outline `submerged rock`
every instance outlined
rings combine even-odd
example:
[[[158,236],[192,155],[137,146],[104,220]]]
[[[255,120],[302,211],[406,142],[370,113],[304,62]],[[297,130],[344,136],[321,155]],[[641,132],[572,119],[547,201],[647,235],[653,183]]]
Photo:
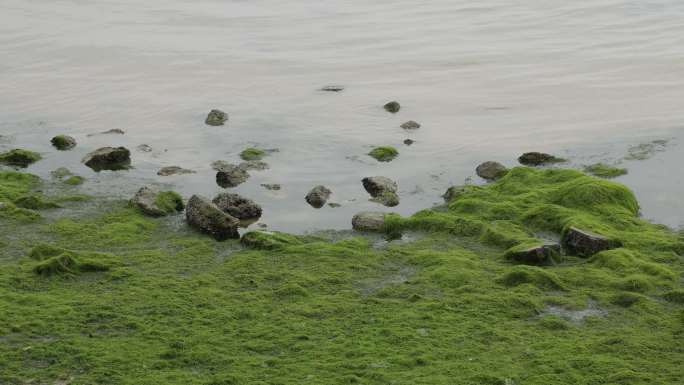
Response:
[[[125,133],[126,132],[122,129],[116,128],[114,129],[112,129],[97,133],[88,134],[87,136],[90,137],[97,135],[110,135],[108,134],[124,135]]]
[[[194,228],[211,236],[220,241],[230,238],[239,238],[238,228],[239,220],[223,211],[218,207],[207,199],[197,195],[193,195],[188,202],[186,209],[186,218],[189,225]]]
[[[508,173],[508,169],[500,163],[492,161],[487,161],[477,166],[476,171],[477,175],[484,179],[489,180],[495,180],[500,178],[504,176]]]
[[[569,255],[574,255],[582,257],[590,257],[601,251],[622,247],[621,241],[610,239],[601,235],[596,234],[589,231],[579,229],[575,227],[571,227],[563,233],[561,242],[564,252]]]
[[[228,188],[235,187],[245,182],[250,176],[248,172],[241,168],[237,166],[233,165],[224,165],[221,170],[217,172],[216,177],[216,181],[218,185],[224,188]]]
[[[278,191],[281,190],[281,185],[279,184],[262,184],[260,185],[268,190],[274,191]]]
[[[560,256],[561,248],[559,244],[540,244],[531,246],[529,245],[515,246],[507,250],[504,256],[505,259],[523,264],[536,265],[543,265],[555,262]]]
[[[61,167],[51,171],[51,176],[54,178],[61,179],[65,177],[73,175],[73,174],[69,169],[64,167]]]
[[[325,86],[320,89],[321,91],[334,92],[340,92],[344,90],[344,86],[338,85],[328,85],[326,86]]]
[[[85,182],[85,178],[82,177],[77,175],[73,175],[63,181],[63,183],[69,185],[74,186],[83,184]]]
[[[103,147],[88,154],[83,158],[82,162],[95,171],[108,170],[120,170],[129,168],[130,164],[130,151],[124,147]]]
[[[400,127],[406,130],[414,130],[420,128],[421,126],[420,124],[412,120],[410,120],[400,125]]]
[[[142,187],[135,195],[130,202],[148,216],[159,217],[177,212],[181,212],[184,208],[184,204],[182,198],[177,193],[170,191],[158,192],[149,187]]]
[[[528,166],[537,166],[546,164],[557,163],[565,162],[565,159],[559,158],[552,155],[546,153],[536,152],[526,152],[519,157],[518,160],[520,164]]]
[[[42,159],[41,155],[35,152],[30,151],[21,149],[14,149],[0,154],[0,163],[6,164],[11,166],[20,167],[24,168],[29,166],[29,165]]]
[[[267,155],[267,152],[261,149],[253,147],[251,147],[244,149],[240,154],[240,158],[241,158],[246,161],[251,161],[260,160],[265,156]]]
[[[187,169],[182,168],[178,166],[166,166],[168,167],[164,167],[157,172],[157,175],[162,176],[180,175],[185,174],[191,174],[196,173],[195,171]]]
[[[444,198],[445,203],[448,203],[455,199],[466,191],[466,186],[450,186],[442,196],[443,200]]]
[[[619,176],[626,175],[629,171],[625,168],[621,168],[605,164],[606,163],[595,163],[584,168],[584,171],[595,176],[607,179],[615,178]]]
[[[146,144],[141,144],[136,147],[137,150],[141,152],[152,152],[152,147]]]
[[[217,109],[212,109],[209,113],[206,119],[205,120],[205,124],[212,126],[219,126],[224,125],[224,124],[228,119],[228,114],[222,111]]]
[[[382,107],[387,111],[393,113],[395,113],[399,111],[401,107],[399,103],[396,101],[392,101],[387,103]]]
[[[255,230],[256,231],[251,231],[243,235],[240,242],[245,247],[254,249],[271,250],[278,249],[290,245],[295,245],[302,244],[303,240],[297,236],[285,233],[273,231]]]
[[[51,138],[51,144],[56,148],[63,151],[72,149],[77,145],[76,141],[73,137],[66,135],[59,135]]]
[[[416,142],[415,141],[411,139],[405,139],[403,142],[404,144],[408,146],[409,146]]]
[[[353,216],[352,221],[352,226],[354,230],[361,231],[383,231],[385,223],[385,213],[381,212],[360,212]]]
[[[237,166],[240,168],[244,170],[253,170],[260,171],[269,169],[271,167],[266,162],[258,160],[253,160],[249,161],[242,162]]]
[[[399,153],[396,148],[389,146],[381,146],[375,148],[368,153],[368,155],[381,162],[387,162],[391,161],[397,157]]]
[[[324,186],[320,185],[315,187],[306,195],[305,199],[311,206],[315,208],[319,208],[323,207],[329,198],[332,193],[333,192]]]
[[[373,197],[379,196],[381,194],[387,192],[392,192],[396,193],[398,188],[397,183],[389,178],[382,176],[374,176],[372,177],[367,177],[362,179],[362,183],[365,190]]]
[[[252,200],[243,197],[238,194],[232,193],[221,193],[214,198],[212,202],[219,208],[225,212],[236,218],[244,221],[247,220],[255,220],[261,217],[262,212],[262,208]]]
[[[388,207],[394,207],[400,204],[398,193],[393,192],[384,192],[370,199],[370,201],[378,203]]]

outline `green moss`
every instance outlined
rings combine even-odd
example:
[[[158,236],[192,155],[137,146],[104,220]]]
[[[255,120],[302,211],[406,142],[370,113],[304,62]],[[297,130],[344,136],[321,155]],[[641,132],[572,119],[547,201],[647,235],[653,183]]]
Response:
[[[13,201],[28,192],[39,183],[39,179],[37,176],[30,174],[11,171],[0,171],[0,201]]]
[[[382,147],[377,147],[371,150],[368,155],[381,162],[387,162],[391,161],[397,157],[399,153],[397,149],[393,147],[389,146],[380,146]]]
[[[248,161],[260,160],[264,158],[266,156],[266,152],[264,150],[257,148],[251,147],[243,150],[240,154],[240,156],[243,160]]]
[[[14,204],[18,207],[34,210],[38,210],[56,208],[61,207],[56,203],[47,199],[41,195],[37,194],[29,194],[19,197],[14,200]]]
[[[520,265],[522,266],[516,266],[499,278],[497,282],[503,285],[511,287],[526,284],[530,284],[540,288],[559,289],[563,289],[563,285],[555,274],[547,270],[537,267]]]
[[[91,254],[89,255],[60,248],[55,246],[43,244],[35,247],[29,252],[29,257],[40,261],[33,266],[33,272],[39,275],[47,277],[59,275],[60,276],[70,276],[81,273],[92,272],[106,271],[110,269],[113,256],[105,254]]]
[[[678,304],[684,304],[684,290],[682,289],[676,289],[678,290],[673,290],[666,292],[663,296],[667,301]]]
[[[595,176],[603,178],[613,178],[624,175],[628,173],[627,169],[623,168],[619,168],[602,163],[596,163],[585,167],[585,171]]]
[[[42,159],[41,155],[35,152],[30,151],[21,149],[14,149],[8,152],[0,153],[0,162],[11,166],[22,167],[28,167],[29,165]]]
[[[281,248],[287,245],[299,245],[304,242],[301,237],[280,232],[254,231],[250,231],[242,236],[241,243],[248,248],[271,250]]]
[[[53,146],[59,150],[68,150],[74,147],[75,147],[76,143],[74,139],[72,137],[64,135],[57,135],[51,139],[51,143]]]
[[[76,185],[80,185],[84,183],[85,180],[86,179],[80,176],[74,175],[75,176],[71,176],[63,181],[64,184],[75,186]]]
[[[155,206],[164,212],[168,214],[183,211],[185,207],[182,197],[177,193],[173,191],[164,191],[158,193],[155,198]]]

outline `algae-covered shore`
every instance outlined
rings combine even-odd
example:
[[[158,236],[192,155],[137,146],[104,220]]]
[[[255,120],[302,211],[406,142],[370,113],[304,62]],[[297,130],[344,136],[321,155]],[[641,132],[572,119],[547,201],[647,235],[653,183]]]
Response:
[[[160,218],[148,217],[125,201],[104,201],[79,195],[77,185],[58,190],[45,188],[52,182],[18,171],[0,171],[0,294],[0,384],[477,384],[679,384],[684,374],[684,235],[641,219],[635,195],[623,185],[573,170],[518,167],[491,184],[453,189],[446,204],[408,216],[386,215],[379,235],[346,231],[304,236],[265,232],[247,232],[242,239],[219,242],[184,226],[182,213]],[[556,242],[572,228],[580,228],[610,238],[612,247],[589,256],[555,253],[534,262],[510,259],[518,250]],[[61,191],[48,197],[41,191]]]

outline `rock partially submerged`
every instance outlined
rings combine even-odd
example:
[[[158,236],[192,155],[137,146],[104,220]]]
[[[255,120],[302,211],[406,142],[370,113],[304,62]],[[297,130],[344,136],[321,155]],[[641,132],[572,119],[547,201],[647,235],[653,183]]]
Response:
[[[442,196],[443,200],[444,198],[445,203],[448,203],[457,198],[461,195],[466,191],[466,186],[450,186]]]
[[[261,186],[268,190],[274,191],[278,191],[281,190],[281,185],[279,184],[261,184]]]
[[[157,172],[157,175],[162,176],[169,176],[176,175],[191,174],[196,173],[195,171],[187,169],[177,166],[166,166],[168,167],[164,167]]]
[[[515,246],[507,250],[503,257],[508,260],[519,263],[531,265],[545,265],[554,263],[560,257],[561,249],[560,244],[538,244],[536,245],[521,245]]]
[[[245,182],[249,177],[249,173],[245,170],[239,167],[234,165],[226,164],[217,172],[216,177],[216,181],[218,185],[224,188],[228,188],[235,187]]]
[[[61,179],[65,177],[73,175],[73,174],[68,168],[64,167],[60,167],[50,172],[53,178]]]
[[[477,175],[484,179],[489,180],[495,180],[500,178],[504,176],[508,173],[508,169],[500,163],[492,161],[487,161],[477,166],[476,171]]]
[[[386,103],[383,107],[385,110],[391,113],[397,113],[400,109],[401,108],[400,104],[396,101],[393,101]]]
[[[238,227],[240,221],[236,218],[226,213],[207,199],[197,195],[193,195],[188,202],[186,209],[186,218],[189,225],[194,228],[200,231],[210,235],[218,241],[222,241],[231,238],[239,238]]]
[[[130,157],[130,151],[124,147],[103,147],[88,154],[83,158],[82,162],[95,171],[108,170],[120,170],[129,168],[131,160]]]
[[[368,153],[368,155],[381,162],[387,162],[391,161],[397,157],[399,153],[398,153],[397,149],[391,146],[381,146],[375,148]]]
[[[583,257],[590,257],[599,252],[616,248],[622,247],[622,243],[617,240],[610,239],[601,235],[574,227],[570,227],[563,233],[561,242],[564,252],[569,255],[573,255]]]
[[[222,111],[217,109],[212,109],[205,120],[205,124],[212,126],[223,126],[228,119],[228,114]]]
[[[399,198],[397,192],[397,184],[390,179],[382,176],[376,176],[374,177],[367,177],[361,180],[364,188],[372,197],[371,201],[382,204],[388,207],[393,207],[399,205]]]
[[[595,176],[608,179],[615,178],[619,176],[626,175],[629,171],[625,168],[617,167],[603,163],[595,163],[584,168],[584,171]]]
[[[251,161],[260,160],[265,156],[267,155],[267,152],[261,149],[253,147],[251,147],[244,149],[240,154],[240,158],[241,158],[246,161]]]
[[[353,216],[352,221],[352,226],[354,230],[361,231],[374,231],[379,232],[384,230],[385,222],[385,213],[381,212],[370,212],[360,212]]]
[[[394,207],[400,204],[399,196],[394,192],[384,192],[370,199],[370,201],[381,204],[388,207]]]
[[[149,187],[142,187],[135,195],[130,202],[148,216],[157,217],[165,216],[177,212],[181,212],[184,208],[184,204],[182,198],[176,193],[172,191],[157,191]]]
[[[317,209],[323,207],[329,198],[333,191],[324,186],[320,185],[315,187],[307,194],[305,198],[306,202],[310,204],[313,207]]]
[[[42,159],[41,155],[35,152],[30,151],[21,149],[14,149],[0,154],[0,163],[6,164],[11,166],[20,167],[24,168],[29,166],[29,165]]]
[[[137,146],[136,149],[141,152],[152,152],[152,147],[146,144],[141,144]]]
[[[72,149],[77,145],[76,141],[73,137],[66,135],[57,135],[51,139],[51,144],[56,148],[63,151]]]
[[[406,130],[413,130],[418,129],[422,126],[419,123],[412,120],[408,120],[410,121],[405,122],[400,125],[400,127]]]
[[[242,162],[237,166],[240,168],[244,170],[250,170],[261,171],[269,169],[271,167],[266,162],[258,160],[253,160],[249,161]]]
[[[116,128],[114,129],[112,129],[97,133],[93,133],[86,135],[89,137],[95,136],[98,135],[107,135],[111,134],[120,135],[124,135],[125,133],[126,132],[122,129]]]
[[[409,146],[416,142],[415,141],[411,139],[405,139],[403,142],[404,144],[408,146]]]
[[[326,86],[325,86],[320,89],[321,91],[332,92],[340,92],[344,90],[344,86],[338,85],[328,85]]]
[[[526,152],[519,157],[518,160],[520,164],[528,166],[538,166],[548,164],[565,162],[565,159],[559,158],[555,156],[546,153],[536,152]]]
[[[244,221],[254,221],[261,217],[262,213],[262,208],[253,201],[238,194],[232,193],[221,193],[214,198],[212,202],[219,208],[225,212],[238,219]]]

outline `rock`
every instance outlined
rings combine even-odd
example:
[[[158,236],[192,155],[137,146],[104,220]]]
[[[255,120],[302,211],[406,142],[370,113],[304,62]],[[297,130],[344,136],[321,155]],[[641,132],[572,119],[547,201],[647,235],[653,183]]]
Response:
[[[386,177],[380,176],[375,176],[373,177],[367,177],[362,179],[362,183],[364,188],[372,197],[376,197],[386,192],[391,192],[396,193],[398,188],[397,184],[392,180]]]
[[[241,162],[238,166],[238,167],[244,170],[253,170],[260,171],[269,169],[270,167],[268,163],[258,160],[251,160],[253,161],[249,161]]]
[[[380,162],[387,162],[391,161],[397,157],[399,153],[396,148],[389,146],[380,146],[382,147],[377,147],[367,154]]]
[[[229,168],[234,167],[234,165],[228,162],[222,160],[218,160],[211,163],[211,167],[216,171],[221,171],[225,169],[225,168]]]
[[[158,192],[148,187],[142,187],[135,195],[130,202],[144,213],[144,214],[155,217],[161,217],[175,212],[179,212],[183,210],[184,206],[182,198],[177,193],[170,191]]]
[[[334,92],[340,92],[344,90],[344,86],[338,85],[328,85],[326,86],[325,86],[320,89],[321,91]]]
[[[240,220],[255,220],[261,217],[262,212],[262,208],[252,200],[243,197],[238,194],[230,193],[221,193],[214,198],[212,202],[220,209],[234,217]]]
[[[251,161],[260,160],[265,156],[267,155],[266,151],[263,150],[258,148],[252,147],[250,147],[245,149],[240,153],[240,157],[244,160],[247,161]]]
[[[399,111],[401,107],[399,103],[396,101],[392,101],[387,103],[383,106],[386,111],[393,113],[395,113]]]
[[[466,186],[450,186],[442,196],[443,200],[444,198],[445,203],[448,203],[459,196],[465,192],[466,188]]]
[[[341,204],[332,202],[329,202],[328,205],[329,207],[334,208],[338,208],[342,206]]]
[[[622,247],[621,241],[616,240],[612,240],[603,236],[587,231],[579,229],[575,227],[571,227],[563,233],[561,242],[564,252],[569,255],[574,255],[582,257],[590,257],[601,251]]]
[[[152,152],[152,147],[146,144],[141,144],[136,147],[137,150],[141,152]]]
[[[74,186],[83,184],[85,182],[85,178],[82,177],[77,175],[73,175],[63,181],[63,183],[69,185]]]
[[[182,168],[178,166],[166,166],[168,167],[164,167],[157,172],[157,175],[162,176],[180,175],[185,174],[191,174],[195,173],[195,171],[187,169]]]
[[[29,165],[42,159],[41,155],[35,152],[30,151],[21,149],[14,149],[0,154],[0,162],[11,166],[22,167],[24,168],[29,166]]]
[[[237,166],[233,165],[224,165],[221,170],[217,172],[216,177],[216,181],[218,185],[224,188],[236,187],[240,184],[245,182],[250,176],[248,172],[241,168]]]
[[[315,187],[306,195],[305,199],[311,206],[315,208],[319,208],[323,207],[332,193],[329,189],[324,186],[320,185]]]
[[[260,185],[268,190],[275,191],[281,190],[281,185],[279,184],[262,184]]]
[[[197,195],[193,195],[188,202],[186,209],[186,217],[187,221],[190,226],[210,235],[220,241],[230,238],[239,238],[238,228],[239,220],[224,212],[206,198]]]
[[[103,135],[114,134],[121,135],[125,134],[125,131],[121,129],[115,128],[117,129],[112,129],[102,132],[97,133],[89,134],[86,136],[91,137],[97,135]]]
[[[65,177],[73,175],[73,173],[68,169],[64,167],[61,167],[54,170],[51,172],[51,176],[58,179],[61,179]]]
[[[51,144],[56,148],[63,151],[72,149],[77,145],[76,141],[73,137],[65,135],[59,135],[51,138]]]
[[[558,163],[566,161],[549,154],[537,152],[528,152],[521,155],[518,159],[519,163],[523,165],[532,166],[537,166],[552,163]]]
[[[107,170],[120,170],[129,168],[130,164],[130,151],[124,147],[103,147],[88,154],[82,160],[85,165],[96,171]]]
[[[369,200],[381,204],[388,207],[394,207],[400,204],[399,198],[396,192],[384,192]]]
[[[353,216],[352,221],[352,226],[354,230],[361,231],[377,231],[379,232],[384,230],[385,220],[385,213],[381,212],[360,212]]]
[[[401,128],[408,130],[414,130],[420,128],[421,126],[420,124],[412,120],[410,120],[400,125]]]
[[[205,121],[205,124],[212,126],[219,126],[224,125],[224,123],[228,120],[228,116],[227,113],[217,109],[212,109],[209,113]]]
[[[504,258],[508,260],[524,264],[533,265],[543,265],[555,262],[555,261],[560,255],[561,248],[559,244],[539,244],[541,245],[527,246],[515,246],[506,251]]]
[[[403,142],[404,144],[408,146],[409,146],[416,142],[415,141],[411,139],[405,139]]]
[[[481,164],[477,166],[476,171],[477,175],[484,179],[489,180],[495,180],[500,178],[504,176],[508,173],[508,169],[504,166],[497,162],[489,161]]]

